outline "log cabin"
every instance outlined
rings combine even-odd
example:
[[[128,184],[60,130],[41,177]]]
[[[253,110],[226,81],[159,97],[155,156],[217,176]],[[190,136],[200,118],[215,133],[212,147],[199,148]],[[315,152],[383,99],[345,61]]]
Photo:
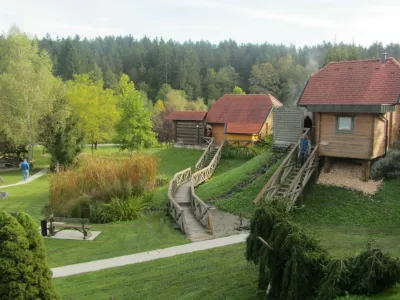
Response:
[[[216,101],[212,106],[206,116],[207,125],[211,126],[212,130],[212,135],[215,139],[216,145],[220,144],[225,140],[236,141],[238,145],[250,145],[267,135],[272,134],[273,126],[273,107],[277,107],[282,106],[282,103],[270,94],[265,94],[233,95],[227,94]]]
[[[204,142],[205,130],[205,117],[207,112],[203,111],[175,111],[164,118],[167,120],[173,120],[174,143],[179,145],[188,146],[202,146]]]
[[[308,112],[312,112],[312,138],[319,146],[319,156],[325,158],[325,171],[329,173],[330,163],[333,159],[352,159],[364,164],[364,179],[368,181],[371,161],[382,156],[398,142],[400,125],[400,64],[394,58],[384,55],[382,59],[361,60],[337,62],[332,62],[316,73],[311,76],[297,104],[306,108]]]

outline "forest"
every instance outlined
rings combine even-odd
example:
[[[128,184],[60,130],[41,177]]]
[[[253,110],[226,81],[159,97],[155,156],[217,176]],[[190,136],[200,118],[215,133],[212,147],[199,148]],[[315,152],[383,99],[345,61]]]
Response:
[[[98,142],[115,142],[130,150],[146,148],[159,143],[169,143],[173,135],[172,123],[163,117],[176,110],[205,110],[224,94],[232,93],[237,94],[250,93],[254,94],[271,93],[285,104],[293,104],[301,93],[310,75],[331,61],[338,61],[381,57],[383,52],[398,59],[400,55],[400,44],[383,45],[377,42],[368,47],[347,44],[323,43],[317,45],[300,47],[266,43],[262,44],[237,44],[234,40],[223,41],[216,45],[206,41],[178,43],[172,40],[111,36],[89,40],[81,37],[54,39],[48,36],[41,39],[31,38],[14,26],[8,33],[0,37],[0,131],[0,153],[16,153],[25,146],[43,143],[58,165],[70,165],[84,143],[91,143],[95,148]]]
[[[269,43],[259,44],[239,44],[232,40],[222,41],[216,45],[206,41],[189,41],[182,43],[161,38],[151,39],[146,37],[139,39],[132,36],[110,36],[89,40],[78,36],[71,38],[53,38],[47,36],[39,40],[39,48],[49,53],[53,63],[55,75],[67,80],[73,79],[73,75],[94,72],[98,78],[103,78],[105,88],[115,88],[122,73],[127,74],[139,90],[144,91],[154,103],[159,99],[158,92],[165,83],[174,89],[182,90],[190,101],[202,97],[207,104],[227,93],[231,93],[234,87],[238,86],[247,93],[271,93],[284,103],[289,104],[296,101],[309,76],[331,61],[376,58],[381,57],[384,51],[397,59],[400,57],[400,43],[385,45],[377,42],[368,47],[349,44],[324,42],[320,44],[300,47]]]

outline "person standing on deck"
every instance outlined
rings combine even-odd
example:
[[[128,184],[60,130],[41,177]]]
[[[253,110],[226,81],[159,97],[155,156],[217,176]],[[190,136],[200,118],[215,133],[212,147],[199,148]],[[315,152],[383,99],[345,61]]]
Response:
[[[20,169],[22,172],[23,177],[25,182],[26,182],[29,176],[29,164],[28,164],[26,159],[24,159],[22,163],[20,165]]]
[[[307,159],[308,156],[310,151],[310,141],[307,136],[306,134],[303,134],[300,140],[299,148],[299,152],[300,166],[304,166],[303,165]]]

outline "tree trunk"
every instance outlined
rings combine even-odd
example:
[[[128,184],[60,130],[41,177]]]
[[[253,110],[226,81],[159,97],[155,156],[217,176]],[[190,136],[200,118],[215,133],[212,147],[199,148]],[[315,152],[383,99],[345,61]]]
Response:
[[[94,144],[92,141],[91,148],[92,154],[94,154]]]
[[[96,140],[95,145],[95,150],[97,150],[98,142]]]
[[[57,159],[56,164],[56,173],[59,173],[60,169],[59,161]]]

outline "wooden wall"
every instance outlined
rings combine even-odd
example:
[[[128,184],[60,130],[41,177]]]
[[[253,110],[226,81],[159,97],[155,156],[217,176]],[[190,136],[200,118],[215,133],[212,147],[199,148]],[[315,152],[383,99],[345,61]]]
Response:
[[[202,144],[204,135],[204,129],[205,127],[203,122],[201,121],[174,121],[176,127],[175,131],[176,135],[175,138],[175,142],[178,143],[186,145],[197,145]]]
[[[212,135],[215,139],[215,143],[218,145],[219,145],[225,140],[225,136],[224,131],[225,133],[225,124],[210,124],[212,127]]]
[[[238,140],[253,141],[257,141],[259,139],[258,135],[252,135],[238,134],[234,134],[229,133],[225,134],[225,139],[230,140]]]
[[[375,158],[381,156],[385,154],[386,140],[386,121],[378,116],[379,115],[371,115],[374,120],[374,126],[373,130],[374,134],[373,138],[371,142],[372,148],[372,157],[370,158]]]
[[[275,107],[273,115],[273,136],[274,144],[285,143],[297,143],[300,138],[303,131],[304,121],[304,109],[300,107],[284,107]]]
[[[395,142],[399,140],[400,136],[400,105],[397,105],[396,108],[396,112],[392,113],[388,113],[391,114],[391,124],[390,137],[390,141],[389,146],[392,147]]]
[[[262,138],[273,133],[273,111],[271,111],[269,115],[260,132],[260,137]]]
[[[319,154],[322,156],[343,157],[347,158],[370,159],[372,154],[372,146],[374,131],[375,115],[369,114],[356,114],[354,120],[354,134],[336,134],[336,114],[332,113],[320,113],[320,119],[318,121],[319,148]],[[381,143],[377,141],[378,144]]]

